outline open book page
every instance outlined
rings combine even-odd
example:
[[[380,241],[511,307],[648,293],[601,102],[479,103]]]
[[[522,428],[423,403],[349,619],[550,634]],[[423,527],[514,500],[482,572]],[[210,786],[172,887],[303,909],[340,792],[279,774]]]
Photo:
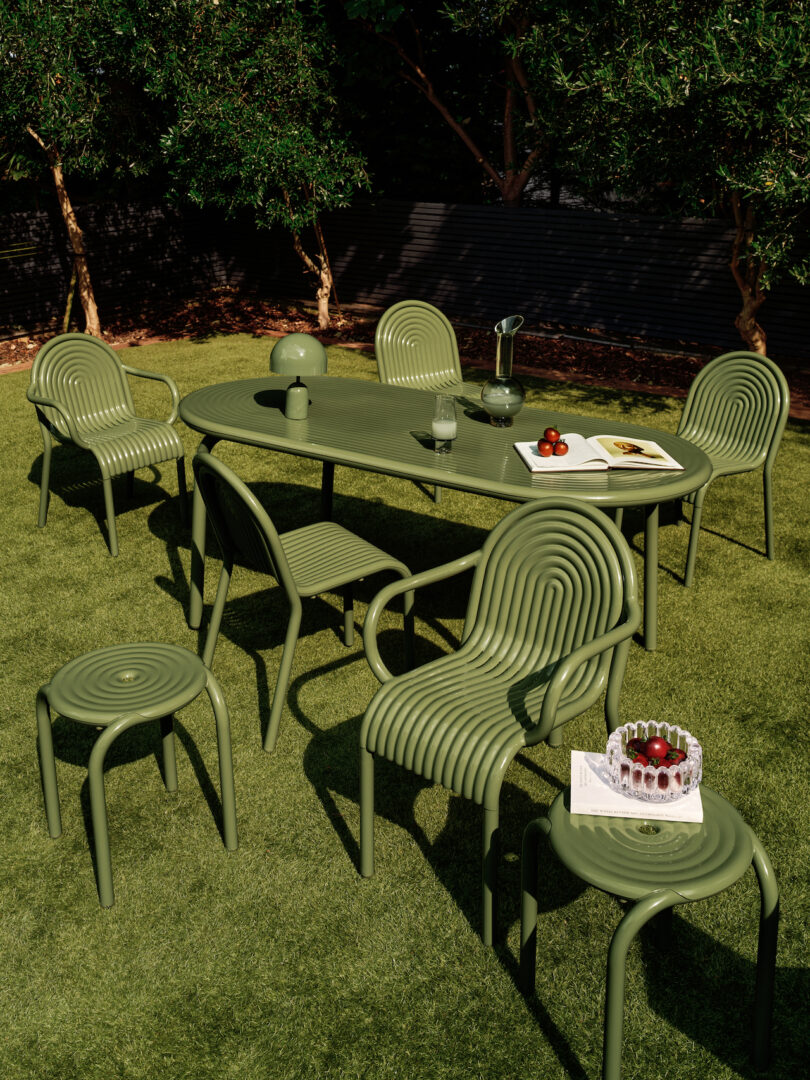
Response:
[[[539,472],[552,471],[578,471],[605,470],[609,467],[606,453],[601,447],[592,445],[590,441],[575,433],[561,436],[568,445],[568,452],[563,456],[554,456],[544,457],[539,454],[537,442],[519,442],[514,444],[517,451],[531,470]]]
[[[587,439],[580,434],[572,433],[560,436],[568,446],[568,452],[562,455],[541,456],[536,442],[518,442],[513,445],[528,467],[534,472],[580,471],[603,470],[610,468],[655,469],[682,470],[682,466],[655,442],[627,436],[593,436]]]
[[[599,447],[604,453],[611,467],[628,468],[645,468],[682,469],[683,467],[656,443],[649,440],[618,436],[594,436],[588,441],[590,445]]]
[[[699,823],[703,821],[703,810],[699,787],[677,799],[658,801],[647,801],[614,789],[609,782],[605,755],[571,750],[571,796],[570,805],[572,814],[665,820]]]

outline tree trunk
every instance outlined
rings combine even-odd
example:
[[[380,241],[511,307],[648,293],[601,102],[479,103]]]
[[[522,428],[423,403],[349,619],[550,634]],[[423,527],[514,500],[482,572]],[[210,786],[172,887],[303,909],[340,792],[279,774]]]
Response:
[[[60,207],[72,248],[79,296],[85,316],[85,333],[101,338],[101,327],[85,252],[83,234],[76,217],[75,212],[66,190],[63,172],[59,156],[53,147],[47,146],[40,136],[29,125],[26,130],[46,154],[51,171]]]
[[[323,330],[328,328],[330,324],[329,302],[331,294],[335,293],[335,303],[339,313],[340,309],[335,289],[333,276],[323,233],[319,222],[316,217],[313,226],[320,253],[314,258],[307,253],[303,246],[300,234],[291,229],[294,249],[308,271],[314,275],[319,283],[316,292],[319,329]],[[285,190],[284,195],[288,207],[292,210],[290,195]]]
[[[752,204],[744,202],[738,192],[732,192],[731,200],[736,229],[730,267],[742,299],[742,308],[735,319],[735,325],[749,351],[766,355],[767,335],[755,316],[767,298],[761,283],[765,267],[763,259],[751,251],[755,233],[755,222]]]

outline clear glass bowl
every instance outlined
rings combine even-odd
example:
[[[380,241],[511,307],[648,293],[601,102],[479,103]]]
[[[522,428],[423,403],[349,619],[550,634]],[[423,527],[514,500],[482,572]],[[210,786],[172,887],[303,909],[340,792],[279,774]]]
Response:
[[[634,797],[650,801],[664,801],[679,798],[698,788],[702,775],[702,749],[698,741],[688,732],[677,726],[665,723],[642,722],[627,724],[615,730],[608,739],[606,754],[607,766],[610,782],[615,789]],[[686,753],[687,757],[676,766],[643,766],[632,761],[627,754],[627,742],[635,737],[645,740],[658,735]]]

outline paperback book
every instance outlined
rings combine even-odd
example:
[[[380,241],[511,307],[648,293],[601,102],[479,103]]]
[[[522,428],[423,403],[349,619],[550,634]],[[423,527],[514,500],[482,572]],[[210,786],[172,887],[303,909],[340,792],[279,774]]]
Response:
[[[682,470],[683,466],[655,442],[631,437],[600,435],[587,438],[576,433],[562,435],[560,439],[568,445],[568,452],[562,455],[541,456],[536,442],[518,442],[513,445],[527,466],[534,472],[578,471],[605,470],[613,468]]]
[[[698,823],[703,822],[703,809],[699,787],[680,798],[667,801],[649,801],[640,799],[628,793],[615,789],[610,783],[605,754],[571,750],[571,785],[570,808],[572,814],[665,820]]]

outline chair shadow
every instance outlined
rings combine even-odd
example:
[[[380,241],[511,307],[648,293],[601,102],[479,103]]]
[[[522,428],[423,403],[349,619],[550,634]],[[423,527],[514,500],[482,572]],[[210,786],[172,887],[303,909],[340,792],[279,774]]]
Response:
[[[112,744],[105,755],[104,766],[104,780],[112,770],[150,756],[154,756],[160,780],[160,795],[175,799],[179,793],[166,791],[159,720],[150,720],[126,730]],[[54,753],[57,760],[87,769],[92,749],[100,733],[96,727],[78,723],[56,715],[52,725]],[[224,817],[222,803],[203,759],[185,726],[175,716],[174,727],[176,740],[185,749],[195,776],[224,845]],[[86,772],[79,792],[79,801],[84,829],[94,875],[98,884],[98,868],[89,789],[89,778]]]
[[[92,516],[105,543],[109,546],[102,478],[98,466],[92,456],[68,444],[56,444],[53,449],[50,474],[48,520],[53,510],[53,497],[57,497],[70,509],[82,509]],[[114,510],[118,520],[124,512],[146,508],[156,503],[164,504],[171,503],[175,515],[181,520],[178,505],[179,496],[159,486],[164,477],[160,466],[151,465],[137,471],[130,487],[126,474],[112,479]],[[27,479],[36,487],[38,500],[42,477],[43,454],[39,454],[32,464]],[[36,521],[38,501],[32,506],[33,521]],[[169,462],[175,485],[177,481],[173,462]]]

